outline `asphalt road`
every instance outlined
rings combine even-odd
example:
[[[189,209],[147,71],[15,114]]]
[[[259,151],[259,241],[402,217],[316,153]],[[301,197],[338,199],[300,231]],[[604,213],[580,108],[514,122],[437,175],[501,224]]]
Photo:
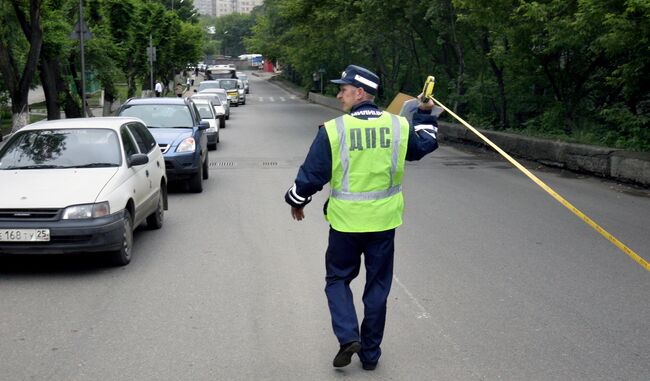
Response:
[[[355,357],[351,366],[338,370],[330,366],[339,345],[332,334],[324,291],[324,256],[328,227],[321,214],[325,192],[316,195],[302,222],[293,221],[282,195],[291,184],[320,123],[340,113],[308,103],[259,78],[252,77],[247,105],[233,109],[217,151],[210,151],[210,177],[202,194],[172,193],[164,227],[158,231],[137,230],[133,262],[125,268],[108,268],[97,256],[0,257],[0,380],[277,380],[648,380],[650,369],[650,274],[496,155],[444,146],[419,162],[408,164],[405,180],[405,224],[397,231],[395,272],[382,357],[375,372],[364,371]],[[586,177],[532,167],[536,174],[598,223],[646,259],[650,259],[648,223],[650,192]],[[360,310],[364,273],[353,284]]]

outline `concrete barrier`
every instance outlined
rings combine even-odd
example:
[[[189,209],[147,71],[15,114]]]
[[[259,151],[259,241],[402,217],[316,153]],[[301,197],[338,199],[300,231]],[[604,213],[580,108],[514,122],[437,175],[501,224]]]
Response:
[[[512,156],[538,162],[544,165],[566,169],[576,172],[584,173],[628,183],[633,183],[647,187],[650,186],[650,152],[632,152],[611,148],[569,143],[493,131],[479,130],[498,146]],[[480,138],[464,126],[450,123],[439,122],[439,140],[444,141],[451,141],[464,144],[487,146]],[[307,99],[312,102],[340,110],[340,102],[334,98],[310,92]]]
[[[325,96],[321,94],[317,93],[309,92],[308,96],[308,100],[312,102],[327,106],[334,109],[341,110],[341,103],[338,99],[331,97]]]

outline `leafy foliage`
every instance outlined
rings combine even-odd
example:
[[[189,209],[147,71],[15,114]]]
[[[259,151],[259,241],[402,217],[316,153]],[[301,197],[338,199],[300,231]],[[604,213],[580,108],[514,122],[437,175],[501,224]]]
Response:
[[[353,63],[367,67],[380,75],[382,86],[378,102],[386,104],[399,91],[416,94],[427,75],[436,75],[436,96],[461,114],[469,115],[483,127],[528,132],[640,150],[650,150],[650,4],[645,0],[439,0],[425,3],[408,0],[396,2],[373,0],[324,0],[317,2],[306,0],[267,0],[262,8],[252,15],[256,18],[251,37],[244,39],[248,50],[264,54],[266,58],[281,63],[290,78],[310,88],[313,71],[326,69],[325,78],[335,78],[346,65]],[[330,85],[325,91],[333,95],[338,89]]]

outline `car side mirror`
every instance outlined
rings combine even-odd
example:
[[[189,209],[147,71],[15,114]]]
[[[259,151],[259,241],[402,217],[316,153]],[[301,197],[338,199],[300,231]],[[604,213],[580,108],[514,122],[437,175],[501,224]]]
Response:
[[[199,124],[199,130],[206,130],[210,128],[210,125],[208,121],[201,121]]]
[[[147,155],[145,154],[137,153],[139,154],[134,154],[129,157],[128,159],[129,167],[138,166],[146,164],[150,161]]]

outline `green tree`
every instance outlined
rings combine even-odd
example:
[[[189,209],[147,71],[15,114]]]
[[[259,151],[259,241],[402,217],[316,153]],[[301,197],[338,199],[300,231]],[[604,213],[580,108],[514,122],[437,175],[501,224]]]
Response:
[[[43,34],[41,24],[42,0],[30,0],[27,4],[14,0],[9,3],[5,2],[0,2],[0,13],[2,17],[0,28],[0,72],[4,78],[4,82],[9,92],[12,103],[12,131],[16,131],[28,123],[28,93],[36,72],[39,56],[43,41]]]

